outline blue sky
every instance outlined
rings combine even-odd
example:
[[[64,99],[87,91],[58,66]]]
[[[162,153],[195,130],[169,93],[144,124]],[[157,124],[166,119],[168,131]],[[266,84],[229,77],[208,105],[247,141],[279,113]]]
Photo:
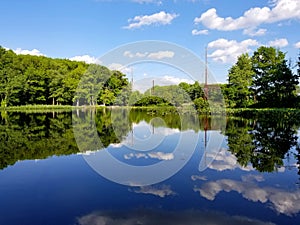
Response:
[[[13,50],[18,53],[33,54],[41,54],[56,58],[68,58],[84,60],[91,62],[118,46],[138,41],[151,40],[167,41],[183,47],[193,52],[204,60],[205,47],[208,46],[208,55],[209,67],[217,82],[226,82],[227,71],[235,61],[237,56],[246,52],[252,53],[255,49],[261,45],[273,46],[287,53],[287,58],[291,58],[295,63],[300,49],[300,0],[294,0],[194,0],[25,0],[2,0],[1,4],[0,23],[0,45]],[[155,72],[143,65],[144,72],[136,66],[135,76],[158,76]],[[158,75],[170,78],[178,76],[184,79],[183,75],[171,69],[169,73]]]

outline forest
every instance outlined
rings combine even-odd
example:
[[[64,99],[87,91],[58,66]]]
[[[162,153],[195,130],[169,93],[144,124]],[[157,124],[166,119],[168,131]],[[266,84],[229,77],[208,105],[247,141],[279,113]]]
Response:
[[[128,82],[124,75],[118,71],[112,71],[103,66],[94,64],[90,65],[83,62],[78,62],[65,59],[54,59],[42,56],[22,55],[18,55],[11,51],[0,47],[0,101],[2,107],[9,106],[32,105],[73,105],[74,102],[80,102],[81,105],[86,104],[110,104],[116,101],[116,97],[125,86],[128,86]],[[101,92],[94,100],[89,91],[93,89],[95,85],[101,86]],[[85,85],[81,85],[82,88],[76,92],[76,90],[82,77]]]
[[[193,105],[199,112],[208,112],[212,102],[217,102],[218,106],[230,108],[298,108],[300,102],[296,92],[299,83],[300,71],[300,55],[298,59],[296,72],[292,72],[294,67],[283,52],[272,47],[261,46],[252,55],[242,54],[228,72],[226,84],[209,84],[205,86],[197,81],[193,84],[183,83],[167,86],[155,86],[143,93],[132,90],[131,84],[123,73],[108,68],[100,65],[74,61],[66,59],[54,59],[42,56],[19,55],[0,46],[0,97],[1,107],[29,105],[87,105],[94,106],[98,105],[139,106],[176,106]]]

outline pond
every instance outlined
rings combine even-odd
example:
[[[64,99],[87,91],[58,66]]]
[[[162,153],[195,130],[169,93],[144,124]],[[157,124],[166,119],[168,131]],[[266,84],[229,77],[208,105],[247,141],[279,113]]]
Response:
[[[54,224],[91,225],[184,224],[297,224],[300,220],[300,207],[299,170],[300,154],[299,135],[300,119],[286,113],[273,114],[267,112],[247,117],[199,116],[184,112],[177,112],[128,109],[100,109],[96,111],[84,110],[75,110],[71,112],[28,113],[24,112],[1,112],[0,131],[0,224],[7,225],[21,224],[26,225]]]

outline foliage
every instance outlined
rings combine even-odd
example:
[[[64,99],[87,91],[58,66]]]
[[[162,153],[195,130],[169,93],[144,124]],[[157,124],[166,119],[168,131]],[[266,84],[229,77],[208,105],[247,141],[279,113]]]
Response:
[[[229,104],[232,108],[233,107],[241,108],[249,106],[252,102],[252,99],[250,87],[252,84],[252,78],[254,74],[253,70],[252,69],[252,64],[251,59],[248,54],[242,54],[242,55],[238,57],[237,63],[229,70],[228,79],[227,95],[231,101]]]
[[[134,103],[134,106],[167,106],[172,104],[170,103],[165,99],[157,96],[156,96],[146,96]]]
[[[253,107],[265,108],[272,107],[294,107],[297,105],[296,88],[299,82],[298,81],[300,74],[294,74],[286,59],[284,53],[272,47],[268,47],[262,46],[257,49],[251,58],[250,58],[248,54],[244,54],[239,57],[236,64],[229,70],[228,79],[228,84],[222,87],[222,89],[228,107],[234,107],[238,108]]]
[[[6,50],[0,46],[0,101],[2,107],[9,106],[32,105],[42,104],[45,105],[72,105],[74,101],[79,105],[88,105],[105,104],[109,105],[113,104],[122,89],[128,87],[128,82],[124,74],[117,71],[111,71],[107,68],[103,66],[94,64],[88,64],[81,62],[72,61],[65,59],[53,59],[41,56],[23,55],[18,55],[10,50]]]
[[[273,111],[265,112],[260,114],[256,119],[245,119],[228,119],[225,135],[228,137],[228,143],[229,151],[235,155],[240,165],[246,166],[250,163],[256,169],[261,172],[271,172],[282,166],[284,158],[291,148],[297,146],[297,129],[295,126],[299,127],[300,123],[300,117],[292,117],[289,112],[278,111],[271,112]]]
[[[282,52],[272,47],[266,47],[262,46],[255,51],[252,60],[252,64],[255,74],[252,88],[254,92],[255,98],[258,106],[269,107],[291,107],[294,105],[296,96],[295,95],[296,85],[298,84],[298,80],[299,76],[293,74],[285,59],[285,54]]]

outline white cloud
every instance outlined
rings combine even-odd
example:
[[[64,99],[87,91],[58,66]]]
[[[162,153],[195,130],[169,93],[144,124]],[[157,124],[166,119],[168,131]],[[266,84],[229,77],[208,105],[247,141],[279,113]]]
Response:
[[[36,49],[30,50],[24,50],[20,48],[16,48],[18,49],[13,50],[16,54],[29,55],[42,56],[46,56],[40,52],[40,51]]]
[[[165,75],[161,77],[152,77],[148,76],[142,79],[134,81],[134,87],[133,85],[134,90],[139,90],[140,92],[144,92],[151,87],[152,87],[152,81],[155,80],[155,84],[162,86],[172,85],[176,85],[182,82],[186,82],[187,83],[192,84],[195,82],[191,79],[188,79],[184,78],[176,77],[169,75]]]
[[[76,56],[69,58],[70,60],[74,61],[78,61],[85,62],[89,64],[101,64],[101,61],[98,59],[94,57],[87,55],[82,55],[80,56]]]
[[[192,35],[196,36],[197,35],[208,35],[209,33],[209,31],[205,29],[204,30],[200,30],[194,29],[192,31]]]
[[[171,24],[171,23],[175,18],[179,16],[178,14],[172,14],[161,11],[161,12],[150,15],[146,15],[136,16],[132,19],[128,19],[129,25],[124,27],[126,29],[134,29],[139,28],[143,26],[156,25],[166,25]]]
[[[259,44],[256,40],[252,39],[248,39],[240,42],[238,42],[235,40],[229,40],[221,38],[211,42],[208,44],[208,48],[213,49],[217,49],[208,56],[211,58],[215,61],[217,61],[223,63],[235,63],[238,57],[239,56],[244,53],[250,52],[251,49],[248,47],[260,45]]]
[[[136,193],[149,194],[161,197],[162,198],[166,197],[167,196],[175,195],[176,194],[171,188],[169,185],[163,185],[159,187],[147,186],[138,187],[140,188],[132,190]]]
[[[149,54],[148,57],[148,58],[153,59],[157,59],[170,58],[174,58],[172,57],[176,54],[174,52],[170,51],[160,51],[158,52],[154,52]]]
[[[126,51],[122,54],[126,57],[133,58],[138,57],[136,58],[141,58],[145,57],[150,53],[146,52],[143,53],[139,52],[133,53],[129,51]]]
[[[288,215],[292,215],[300,212],[300,190],[288,191],[277,188],[269,187],[259,187],[253,182],[246,179],[242,182],[228,179],[223,179],[215,181],[207,182],[200,188],[195,187],[194,190],[195,192],[199,192],[201,196],[209,200],[214,200],[218,193],[222,191],[228,192],[235,191],[242,195],[246,199],[255,202],[267,203],[270,202],[273,209],[279,213]],[[263,180],[260,178],[253,178],[256,179],[260,179],[259,181]]]
[[[282,39],[278,39],[271,41],[268,42],[268,45],[273,47],[277,47],[279,48],[284,47],[288,45],[288,43],[287,39],[283,38]]]
[[[172,76],[166,75],[164,76],[163,76],[161,80],[163,84],[164,83],[173,84],[178,84],[182,82],[188,83],[190,84],[194,83],[194,81],[190,79],[180,78]]]
[[[267,30],[265,29],[260,29],[256,30],[252,28],[248,28],[249,29],[245,29],[243,32],[243,33],[252,37],[257,36],[262,36],[266,34]]]
[[[126,51],[122,54],[126,57],[133,58],[143,58],[156,59],[173,58],[175,54],[173,51],[166,51],[150,52],[137,52],[133,53],[129,51]]]
[[[111,63],[113,64],[109,64],[107,67],[111,70],[117,70],[122,72],[123,73],[129,73],[133,70],[132,69],[131,67],[128,67],[118,63]]]
[[[295,42],[295,46],[294,44],[295,48],[300,48],[300,41],[296,43]]]
[[[300,19],[300,0],[272,0],[273,3],[271,7],[263,7],[261,8],[257,7],[248,9],[250,10],[245,11],[243,15],[237,18],[227,17],[220,17],[217,13],[216,9],[212,8],[203,13],[201,16],[194,19],[195,24],[202,24],[210,29],[214,29],[224,31],[231,31],[235,30],[244,29],[255,28],[262,24],[272,23],[286,20],[291,19]]]

